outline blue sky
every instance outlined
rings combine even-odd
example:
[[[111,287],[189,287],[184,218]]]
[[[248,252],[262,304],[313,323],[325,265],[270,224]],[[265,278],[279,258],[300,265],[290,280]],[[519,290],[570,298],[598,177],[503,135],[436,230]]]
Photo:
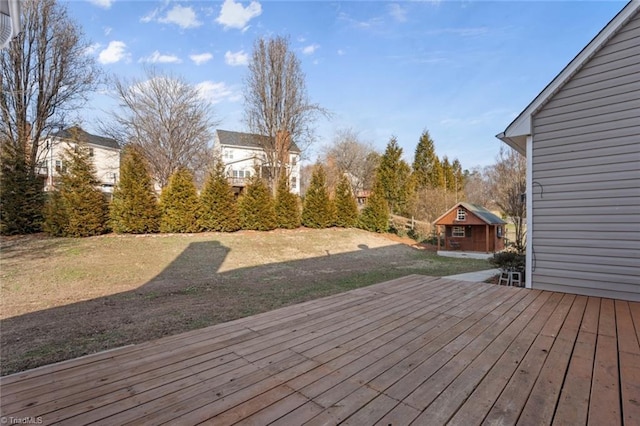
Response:
[[[460,159],[464,169],[492,164],[501,143],[495,138],[595,35],[626,5],[624,1],[346,1],[179,1],[91,0],[68,2],[70,15],[80,23],[93,44],[90,54],[94,55],[106,73],[126,77],[142,77],[145,63],[182,76],[200,89],[200,93],[212,102],[221,129],[242,131],[242,85],[254,40],[259,36],[289,35],[291,46],[301,61],[311,101],[331,110],[333,117],[316,122],[318,141],[306,155],[314,161],[321,146],[331,142],[337,129],[352,128],[381,152],[392,135],[396,136],[407,161],[411,162],[421,133],[427,128],[435,142],[437,155]],[[94,94],[80,116],[88,130],[97,131],[96,123],[114,104],[103,91]]]

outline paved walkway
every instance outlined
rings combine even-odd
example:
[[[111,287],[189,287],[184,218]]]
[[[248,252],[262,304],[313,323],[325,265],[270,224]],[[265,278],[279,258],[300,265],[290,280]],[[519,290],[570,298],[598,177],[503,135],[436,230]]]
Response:
[[[443,277],[444,278],[461,281],[478,282],[483,282],[488,279],[496,275],[500,274],[500,269],[491,269],[489,270],[485,270],[467,273],[454,275]]]

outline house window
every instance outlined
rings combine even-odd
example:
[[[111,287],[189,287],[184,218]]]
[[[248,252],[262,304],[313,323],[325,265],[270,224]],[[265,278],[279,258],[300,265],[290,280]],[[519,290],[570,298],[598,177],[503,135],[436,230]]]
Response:
[[[55,163],[55,171],[59,173],[66,172],[66,167],[62,161],[60,160],[56,160]]]
[[[457,212],[457,221],[465,221],[466,219],[466,211],[463,209],[458,209]]]
[[[291,189],[296,189],[297,185],[297,180],[295,176],[293,177],[291,177]]]
[[[455,237],[465,237],[465,227],[461,226],[454,226],[452,229],[452,236]]]
[[[93,148],[89,148],[89,157],[94,157],[94,150]]]
[[[297,156],[293,155],[295,156],[291,156],[291,164],[292,166],[296,166],[297,162]]]
[[[233,177],[236,178],[249,178],[251,175],[250,171],[238,170],[233,170]]]
[[[225,150],[224,153],[224,159],[228,159],[229,160],[233,159],[233,151],[231,150]]]

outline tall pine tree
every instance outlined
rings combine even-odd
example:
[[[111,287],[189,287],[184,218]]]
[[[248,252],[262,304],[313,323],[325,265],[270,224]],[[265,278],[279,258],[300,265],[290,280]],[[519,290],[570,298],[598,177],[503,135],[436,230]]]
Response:
[[[0,234],[6,235],[17,234],[26,234],[40,231],[42,226],[44,202],[43,183],[33,174],[28,166],[24,150],[17,149],[10,143],[6,142],[1,144],[0,151]]]
[[[160,211],[152,179],[149,172],[145,158],[136,146],[132,145],[125,148],[120,171],[120,180],[114,191],[110,209],[111,229],[117,233],[129,233],[138,234],[158,232],[159,228]]]
[[[444,186],[446,190],[451,192],[455,192],[456,184],[456,177],[454,173],[454,170],[447,156],[444,156],[442,162],[442,167],[444,182]]]
[[[201,209],[201,214],[199,219],[200,227],[206,231],[213,231],[230,232],[237,231],[240,227],[236,198],[225,174],[225,167],[221,160],[215,160],[213,165],[207,177],[200,197]]]
[[[383,197],[386,199],[391,213],[402,215],[407,215],[411,207],[411,202],[413,194],[413,187],[411,177],[411,171],[409,166],[402,158],[402,149],[398,144],[396,138],[392,137],[387,146],[385,152],[382,157],[377,172],[377,178],[381,187]]]
[[[274,202],[270,192],[263,180],[254,175],[249,182],[239,200],[239,215],[241,228],[247,230],[255,230],[264,231],[276,229],[277,225]]]
[[[329,197],[326,180],[326,174],[322,165],[318,164],[314,169],[309,186],[306,192],[303,206],[302,217],[302,225],[311,228],[327,228],[333,226],[335,219],[335,209],[332,201]]]
[[[160,231],[167,233],[184,233],[199,232],[200,228],[198,223],[199,209],[200,205],[192,174],[187,168],[179,168],[170,178],[168,186],[164,188],[160,200],[161,217],[160,222]]]
[[[355,226],[358,218],[358,212],[356,200],[352,192],[351,185],[346,175],[342,175],[336,188],[335,197],[335,207],[336,211],[335,216],[335,222],[336,226],[348,228]]]
[[[426,129],[422,134],[416,148],[413,166],[413,172],[415,180],[416,189],[433,188],[439,179],[435,176],[439,174],[440,161],[436,155],[434,143]]]
[[[275,206],[277,221],[277,227],[285,229],[294,229],[301,226],[301,213],[300,213],[298,197],[294,194],[290,192],[289,181],[284,172],[279,181],[276,195]]]
[[[53,235],[76,237],[83,237],[103,234],[108,231],[108,222],[109,216],[107,200],[98,188],[99,182],[96,176],[96,170],[90,156],[88,147],[83,142],[76,140],[74,146],[66,150],[64,163],[66,167],[61,173],[56,188],[59,194],[52,195],[45,211],[45,231]]]

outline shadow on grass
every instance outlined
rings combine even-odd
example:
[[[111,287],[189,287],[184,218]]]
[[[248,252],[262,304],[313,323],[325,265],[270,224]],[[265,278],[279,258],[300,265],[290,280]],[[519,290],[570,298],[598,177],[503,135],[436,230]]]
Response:
[[[215,324],[410,274],[425,271],[406,263],[394,265],[393,259],[412,257],[407,251],[418,251],[403,244],[374,248],[361,245],[353,252],[326,255],[318,257],[218,272],[230,250],[217,241],[191,242],[184,251],[158,275],[137,289],[9,318],[2,321],[1,350],[3,375],[128,344],[137,343]]]

